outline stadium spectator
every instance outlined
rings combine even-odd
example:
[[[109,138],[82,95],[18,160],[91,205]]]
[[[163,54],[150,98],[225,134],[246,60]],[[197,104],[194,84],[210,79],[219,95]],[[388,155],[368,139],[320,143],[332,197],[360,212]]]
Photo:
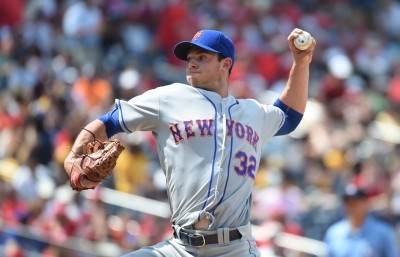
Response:
[[[376,218],[369,215],[368,195],[366,191],[353,184],[346,185],[343,197],[346,213],[346,218],[332,225],[327,232],[324,240],[327,245],[327,257],[364,257],[368,256],[391,257],[399,257],[399,251],[396,240],[396,234],[394,229],[384,222]]]

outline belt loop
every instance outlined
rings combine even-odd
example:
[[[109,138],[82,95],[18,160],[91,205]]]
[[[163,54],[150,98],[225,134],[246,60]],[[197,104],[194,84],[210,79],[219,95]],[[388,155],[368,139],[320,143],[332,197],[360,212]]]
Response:
[[[224,239],[223,228],[218,228],[217,231],[218,240],[218,244],[224,244]]]
[[[223,234],[224,244],[229,244],[230,241],[229,228],[223,228]]]
[[[175,235],[176,233],[176,238],[180,239],[181,241],[180,234],[180,230],[183,228],[178,225],[172,225]]]

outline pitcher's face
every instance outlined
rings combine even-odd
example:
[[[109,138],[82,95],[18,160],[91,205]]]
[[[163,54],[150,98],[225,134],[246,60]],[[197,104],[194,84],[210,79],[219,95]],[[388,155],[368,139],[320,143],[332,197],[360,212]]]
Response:
[[[187,59],[188,63],[186,70],[186,74],[187,80],[191,86],[195,86],[206,89],[212,90],[213,89],[208,87],[216,83],[214,82],[219,82],[221,78],[221,63],[219,59],[219,55],[216,53],[205,51],[201,49],[195,48],[193,50],[189,51]]]

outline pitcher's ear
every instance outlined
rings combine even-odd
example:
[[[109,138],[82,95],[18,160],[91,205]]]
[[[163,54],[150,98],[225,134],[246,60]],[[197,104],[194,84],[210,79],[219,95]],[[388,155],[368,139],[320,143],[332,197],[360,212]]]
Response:
[[[225,58],[223,61],[223,67],[228,69],[229,70],[232,66],[232,59],[230,58]]]

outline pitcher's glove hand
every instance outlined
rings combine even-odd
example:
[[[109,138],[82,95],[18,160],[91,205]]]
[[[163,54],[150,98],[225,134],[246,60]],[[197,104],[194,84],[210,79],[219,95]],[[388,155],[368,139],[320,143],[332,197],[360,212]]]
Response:
[[[86,143],[83,147],[83,155],[76,158],[72,166],[70,174],[70,185],[72,189],[79,192],[83,190],[90,189],[94,189],[94,187],[92,188],[85,187],[82,183],[81,179],[84,177],[89,180],[95,182],[100,182],[112,174],[113,169],[121,152],[125,149],[120,143],[121,142],[117,139],[103,142],[96,140],[93,133],[89,131],[93,136],[93,142]]]

